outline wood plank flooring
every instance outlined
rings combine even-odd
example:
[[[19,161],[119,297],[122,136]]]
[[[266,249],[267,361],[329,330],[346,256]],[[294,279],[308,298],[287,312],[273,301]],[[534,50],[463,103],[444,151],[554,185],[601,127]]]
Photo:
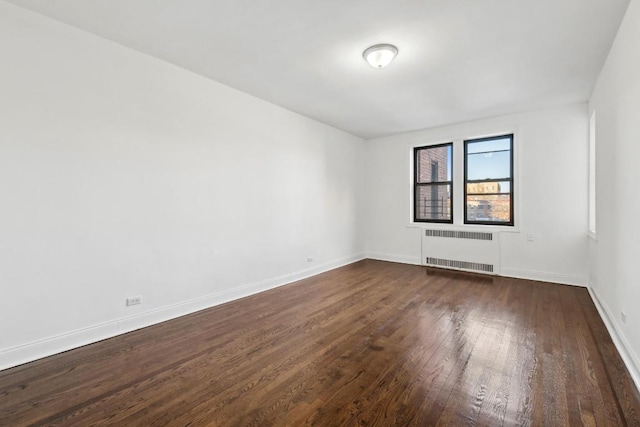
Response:
[[[370,260],[366,260],[303,281],[8,370],[0,372],[0,426],[44,425],[265,426],[271,425],[364,426],[490,425],[609,426],[640,426],[640,398],[585,288],[461,273]]]

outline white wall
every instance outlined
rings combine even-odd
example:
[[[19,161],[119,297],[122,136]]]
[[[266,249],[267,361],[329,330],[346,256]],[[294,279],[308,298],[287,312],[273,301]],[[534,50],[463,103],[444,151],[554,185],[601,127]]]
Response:
[[[363,187],[363,140],[144,55],[0,1],[0,290],[0,369],[307,276],[361,258],[364,248],[360,227]],[[143,305],[126,308],[125,298],[142,295]]]
[[[421,260],[421,229],[439,227],[432,224],[410,226],[411,209],[410,198],[412,177],[410,171],[412,147],[486,135],[514,132],[516,222],[515,232],[501,232],[501,274],[511,276],[586,286],[587,278],[587,195],[588,117],[586,104],[577,104],[523,114],[500,117],[468,123],[372,140],[367,143],[367,196],[366,219],[367,253],[370,257],[419,264]],[[462,170],[454,158],[454,175],[461,188]],[[495,230],[508,231],[509,227],[490,227]],[[526,234],[533,234],[533,241],[527,241]],[[461,205],[453,208],[461,215]]]
[[[590,252],[591,284],[594,293],[606,312],[605,318],[618,342],[621,351],[640,388],[640,280],[638,274],[638,261],[640,257],[640,194],[639,190],[640,174],[640,0],[632,0],[609,55],[596,84],[590,103],[590,109],[596,111],[596,220],[596,230],[597,242],[591,242]],[[621,311],[626,313],[626,324],[621,321]]]

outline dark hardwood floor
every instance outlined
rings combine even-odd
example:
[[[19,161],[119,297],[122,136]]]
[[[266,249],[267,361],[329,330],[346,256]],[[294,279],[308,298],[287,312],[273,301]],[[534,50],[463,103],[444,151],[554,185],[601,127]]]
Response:
[[[0,372],[0,426],[42,425],[177,425],[248,425],[393,426],[461,425],[640,426],[640,398],[585,288],[443,271],[421,267],[367,260],[296,283],[38,361]]]

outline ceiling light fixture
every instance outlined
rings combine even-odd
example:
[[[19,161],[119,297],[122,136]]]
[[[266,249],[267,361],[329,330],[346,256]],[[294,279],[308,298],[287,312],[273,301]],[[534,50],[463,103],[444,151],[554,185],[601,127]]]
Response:
[[[397,54],[399,50],[394,46],[390,44],[377,44],[366,49],[363,53],[363,57],[372,67],[377,68],[381,68],[385,67],[390,64]]]

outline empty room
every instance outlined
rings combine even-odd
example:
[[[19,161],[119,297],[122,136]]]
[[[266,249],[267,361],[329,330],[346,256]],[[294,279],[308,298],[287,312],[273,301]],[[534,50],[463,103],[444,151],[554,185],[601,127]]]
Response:
[[[246,426],[463,426],[640,426],[640,276],[635,267],[640,255],[640,0],[293,1],[199,0],[0,0],[0,426]]]

